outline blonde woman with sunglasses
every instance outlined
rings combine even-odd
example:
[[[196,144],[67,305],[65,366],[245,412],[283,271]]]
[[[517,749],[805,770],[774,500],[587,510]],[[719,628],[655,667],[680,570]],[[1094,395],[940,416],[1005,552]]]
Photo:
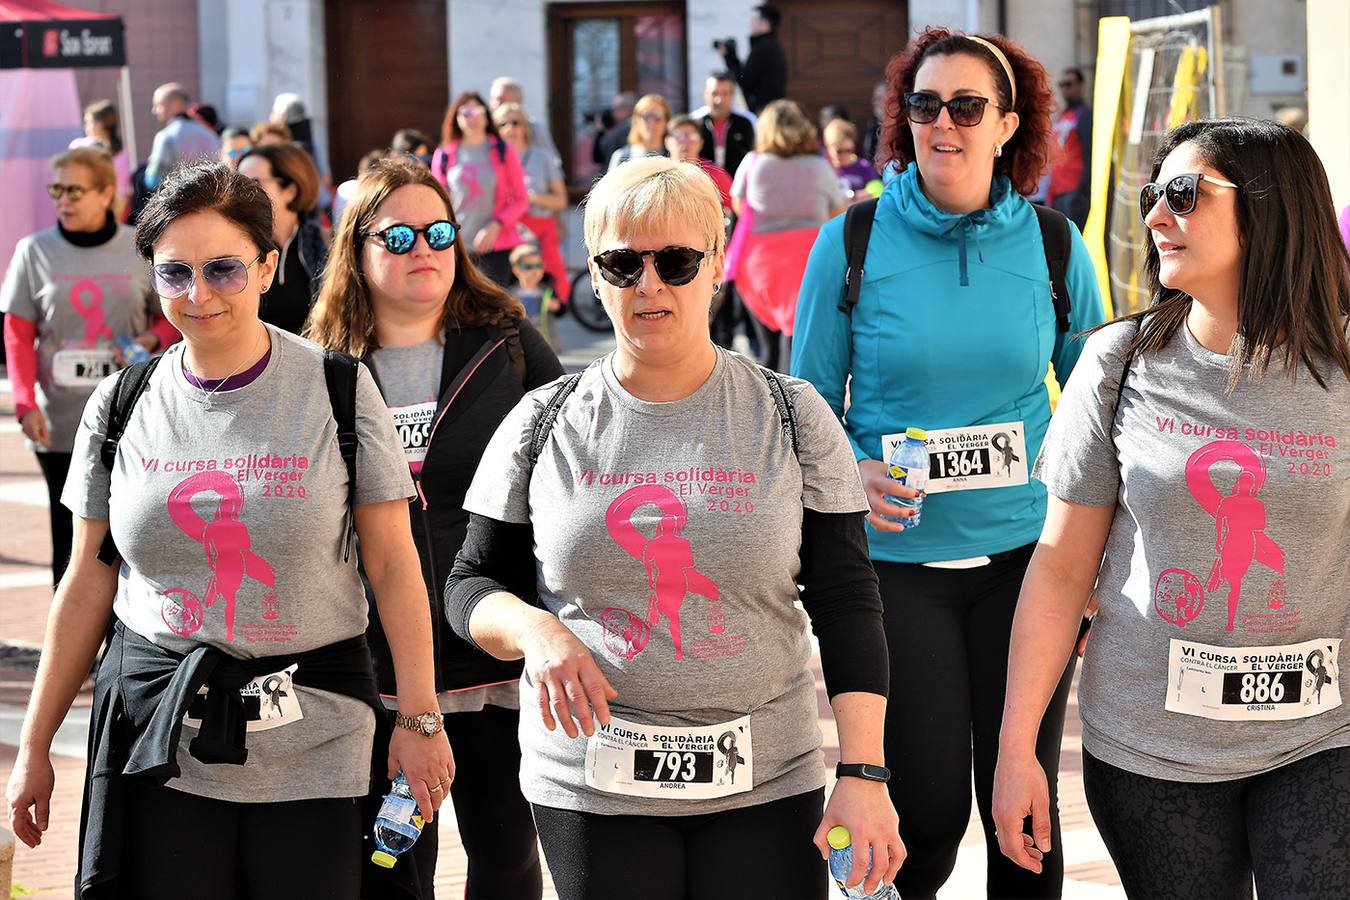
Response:
[[[18,838],[35,848],[49,824],[54,778],[49,755],[52,740],[105,640],[95,688],[75,895],[224,900],[246,894],[263,900],[311,896],[354,899],[361,895],[362,834],[373,821],[361,802],[370,789],[372,759],[389,775],[402,769],[424,817],[433,818],[455,773],[453,759],[436,711],[428,605],[406,512],[413,488],[391,418],[367,369],[347,358],[331,369],[321,347],[261,322],[258,307],[278,268],[270,202],[262,188],[223,163],[180,168],[166,178],[138,220],[136,239],[166,313],[185,338],[157,360],[101,382],[83,411],[63,500],[76,516],[73,559],[52,603],[44,647],[8,790],[9,822]],[[352,545],[357,537],[394,659],[401,720],[390,722],[378,695],[366,635],[367,604]],[[338,420],[350,418],[356,441],[354,480],[341,451]],[[145,388],[133,405],[122,400],[132,375]],[[323,388],[331,374],[347,384],[342,401]],[[259,834],[283,840],[284,852],[262,852]],[[111,422],[129,409],[119,440]]]
[[[112,161],[101,148],[79,146],[51,159],[53,179],[47,188],[56,210],[57,225],[19,241],[0,289],[0,311],[5,312],[5,343],[16,414],[29,447],[35,452],[49,492],[53,586],[60,582],[71,553],[72,519],[60,500],[69,469],[75,434],[84,406],[99,382],[124,364],[123,348],[135,342],[134,352],[159,352],[178,338],[178,333],[162,316],[146,270],[136,254],[130,227],[118,225],[113,212],[117,179]]]
[[[709,308],[723,274],[724,219],[717,189],[696,164],[649,157],[629,162],[603,177],[586,200],[585,233],[594,288],[614,324],[617,349],[579,374],[532,392],[507,416],[489,444],[465,501],[470,528],[447,587],[447,613],[458,634],[501,660],[525,659],[521,696],[522,788],[531,805],[557,891],[564,900],[591,897],[825,896],[826,833],[840,823],[851,829],[856,855],[850,885],[890,881],[905,857],[887,792],[880,733],[886,700],[885,652],[875,580],[866,558],[862,521],[865,504],[841,428],[809,384],[764,370],[710,341]],[[840,733],[841,776],[826,805],[807,618],[820,639],[821,663]]]

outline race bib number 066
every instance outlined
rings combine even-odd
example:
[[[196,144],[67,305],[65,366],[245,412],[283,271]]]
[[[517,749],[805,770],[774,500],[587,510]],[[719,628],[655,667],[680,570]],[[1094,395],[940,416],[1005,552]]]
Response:
[[[1217,720],[1276,721],[1310,717],[1341,706],[1338,661],[1341,638],[1312,640],[1298,644],[1263,647],[1223,647],[1171,639],[1169,655],[1169,683],[1165,708],[1170,711]]]
[[[1019,421],[951,429],[931,430],[926,433],[930,465],[926,490],[929,494],[960,490],[988,489],[1028,484],[1028,469],[1024,423]],[[888,461],[895,449],[906,436],[902,433],[884,435],[882,439],[883,461]]]

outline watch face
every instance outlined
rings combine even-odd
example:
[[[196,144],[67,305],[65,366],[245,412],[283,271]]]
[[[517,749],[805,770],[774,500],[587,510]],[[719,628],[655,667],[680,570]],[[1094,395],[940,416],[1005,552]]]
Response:
[[[431,736],[438,732],[439,718],[439,714],[432,712],[428,712],[423,714],[419,717],[421,729],[425,735]]]

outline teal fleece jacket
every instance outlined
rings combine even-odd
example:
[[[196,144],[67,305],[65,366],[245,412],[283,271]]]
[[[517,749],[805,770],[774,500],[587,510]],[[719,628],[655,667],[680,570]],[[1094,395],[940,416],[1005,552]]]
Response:
[[[1051,413],[1045,378],[1050,361],[1061,384],[1069,377],[1083,347],[1077,333],[1104,321],[1098,283],[1084,242],[1074,226],[1066,281],[1073,302],[1068,334],[1058,333],[1041,235],[1034,209],[1002,175],[994,177],[989,207],[960,216],[938,209],[923,192],[913,163],[882,192],[868,248],[859,300],[850,317],[838,310],[846,271],[842,214],[823,226],[811,252],[798,300],[791,373],[812,383],[841,418],[857,459],[882,459],[882,435],[901,433],[908,427],[941,429],[1017,421],[1025,424],[1028,471],[1040,449]],[[873,560],[914,563],[962,559],[1006,551],[1037,540],[1045,518],[1046,490],[1033,478],[1025,485],[929,494],[920,526],[899,534],[867,529]]]

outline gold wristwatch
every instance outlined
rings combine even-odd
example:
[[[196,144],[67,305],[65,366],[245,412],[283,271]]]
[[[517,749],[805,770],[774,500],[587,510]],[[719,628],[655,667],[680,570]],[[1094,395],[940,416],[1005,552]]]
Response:
[[[431,737],[443,730],[443,720],[439,711],[429,711],[413,716],[407,716],[400,713],[396,713],[395,725],[409,730],[426,737]]]

